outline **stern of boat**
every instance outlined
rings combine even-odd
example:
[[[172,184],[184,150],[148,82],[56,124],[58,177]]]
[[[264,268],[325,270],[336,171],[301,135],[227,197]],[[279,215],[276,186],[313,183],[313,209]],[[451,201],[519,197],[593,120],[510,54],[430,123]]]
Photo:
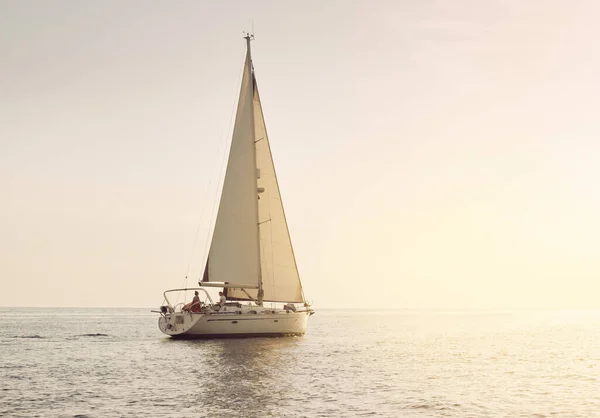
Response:
[[[174,313],[169,313],[159,316],[158,324],[160,331],[167,335],[174,336],[185,334],[205,315],[201,314],[196,314],[184,312],[178,312]]]

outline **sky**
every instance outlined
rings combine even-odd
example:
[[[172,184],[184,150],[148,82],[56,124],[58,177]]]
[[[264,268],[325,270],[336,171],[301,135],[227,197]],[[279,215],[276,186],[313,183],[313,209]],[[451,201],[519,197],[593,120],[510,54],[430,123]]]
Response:
[[[498,309],[600,309],[600,275],[600,95],[599,4],[592,1],[311,1],[0,1],[0,306],[63,307],[159,307],[164,290],[195,284],[202,273],[231,131],[245,49],[242,32],[254,30],[253,60],[290,232],[306,297],[317,308]]]

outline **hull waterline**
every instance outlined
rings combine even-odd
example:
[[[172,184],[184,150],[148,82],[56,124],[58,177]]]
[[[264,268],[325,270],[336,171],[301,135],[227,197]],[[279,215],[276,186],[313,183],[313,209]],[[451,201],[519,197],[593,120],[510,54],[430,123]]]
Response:
[[[295,312],[275,311],[271,313],[248,314],[210,313],[188,313],[188,312],[168,314],[159,318],[159,329],[165,334],[174,338],[187,339],[269,337],[294,336],[306,334],[307,319],[313,312]]]

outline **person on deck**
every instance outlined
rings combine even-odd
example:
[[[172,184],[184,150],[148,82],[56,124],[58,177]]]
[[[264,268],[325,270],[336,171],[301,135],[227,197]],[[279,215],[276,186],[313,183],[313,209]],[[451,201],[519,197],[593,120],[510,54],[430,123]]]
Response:
[[[225,307],[226,299],[226,298],[223,292],[219,292],[219,301],[215,304],[219,306],[219,310],[223,309]]]
[[[196,313],[200,312],[201,308],[201,304],[198,291],[195,291],[195,295],[192,301],[184,306],[182,309],[184,311],[190,311]]]

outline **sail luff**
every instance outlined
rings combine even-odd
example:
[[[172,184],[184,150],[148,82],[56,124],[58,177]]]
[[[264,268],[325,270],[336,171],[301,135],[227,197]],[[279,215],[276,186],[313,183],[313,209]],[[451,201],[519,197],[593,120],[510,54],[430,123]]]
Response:
[[[230,284],[252,284],[257,286],[259,281],[259,257],[258,226],[257,222],[258,216],[256,182],[256,166],[254,146],[254,132],[253,87],[250,51],[248,50],[246,56],[229,156],[215,225],[208,257],[206,273],[203,280],[210,282],[226,282]]]

